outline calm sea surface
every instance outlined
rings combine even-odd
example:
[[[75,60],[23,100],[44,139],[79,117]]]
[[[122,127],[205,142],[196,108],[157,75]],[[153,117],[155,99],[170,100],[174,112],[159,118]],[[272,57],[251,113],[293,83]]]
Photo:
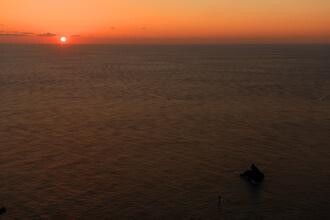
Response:
[[[265,45],[260,46],[114,46],[0,45],[0,206],[6,206],[7,212],[0,219],[234,219],[305,219],[330,218],[330,46]],[[264,183],[258,188],[252,187],[239,177],[239,173],[249,167],[250,163],[256,163],[266,176]],[[223,199],[222,207],[217,206],[219,194]]]

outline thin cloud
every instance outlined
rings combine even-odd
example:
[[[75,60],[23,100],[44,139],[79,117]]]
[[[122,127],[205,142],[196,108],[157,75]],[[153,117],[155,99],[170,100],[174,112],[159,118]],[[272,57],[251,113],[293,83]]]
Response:
[[[0,31],[0,36],[9,37],[7,36],[18,37],[22,37],[33,36],[33,33],[29,32],[20,32],[14,31],[16,32],[10,32]]]
[[[47,32],[47,33],[38,34],[37,36],[44,37],[53,37],[58,35],[54,33]]]
[[[33,35],[35,33],[29,32],[21,32],[21,34],[29,35]]]
[[[82,36],[80,35],[72,35],[69,37],[74,38],[78,38]]]

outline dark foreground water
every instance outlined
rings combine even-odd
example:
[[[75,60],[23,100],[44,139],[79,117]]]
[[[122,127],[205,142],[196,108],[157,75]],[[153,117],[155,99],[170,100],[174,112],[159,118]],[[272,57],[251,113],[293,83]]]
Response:
[[[1,219],[167,219],[324,219],[330,217],[330,46],[158,46],[31,46],[0,45],[0,206],[7,206],[7,212]],[[254,188],[239,178],[239,173],[247,168],[251,163],[255,163],[267,174],[264,183],[258,188]],[[219,194],[224,200],[221,208],[216,207]]]

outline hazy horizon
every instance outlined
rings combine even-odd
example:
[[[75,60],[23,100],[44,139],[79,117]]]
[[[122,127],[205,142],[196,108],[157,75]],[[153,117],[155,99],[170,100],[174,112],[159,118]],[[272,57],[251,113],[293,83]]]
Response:
[[[262,46],[263,45],[267,46],[268,45],[279,46],[284,45],[291,46],[297,45],[306,46],[310,45],[311,46],[315,46],[319,45],[322,46],[326,46],[330,45],[330,42],[297,42],[299,43],[291,42],[230,42],[226,43],[208,42],[185,42],[187,43],[181,42],[91,42],[85,43],[72,43],[64,45],[60,45],[60,47],[80,46],[89,45],[122,46],[126,45],[149,46],[182,46],[197,45],[204,46],[210,45],[221,46],[241,46],[258,45]],[[0,45],[41,45],[58,46],[57,44],[44,42],[45,43],[35,42],[28,43],[26,42],[0,42]]]

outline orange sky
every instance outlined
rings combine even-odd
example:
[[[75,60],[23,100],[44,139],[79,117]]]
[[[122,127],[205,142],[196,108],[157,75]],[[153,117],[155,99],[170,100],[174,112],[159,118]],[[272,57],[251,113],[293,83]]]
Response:
[[[211,0],[107,0],[0,0],[0,43],[8,42],[25,43],[56,43],[61,35],[68,36],[70,43],[148,43],[184,43],[189,42],[220,43],[251,42],[255,43],[286,42],[294,42],[298,43],[305,42],[330,42],[330,0]]]

